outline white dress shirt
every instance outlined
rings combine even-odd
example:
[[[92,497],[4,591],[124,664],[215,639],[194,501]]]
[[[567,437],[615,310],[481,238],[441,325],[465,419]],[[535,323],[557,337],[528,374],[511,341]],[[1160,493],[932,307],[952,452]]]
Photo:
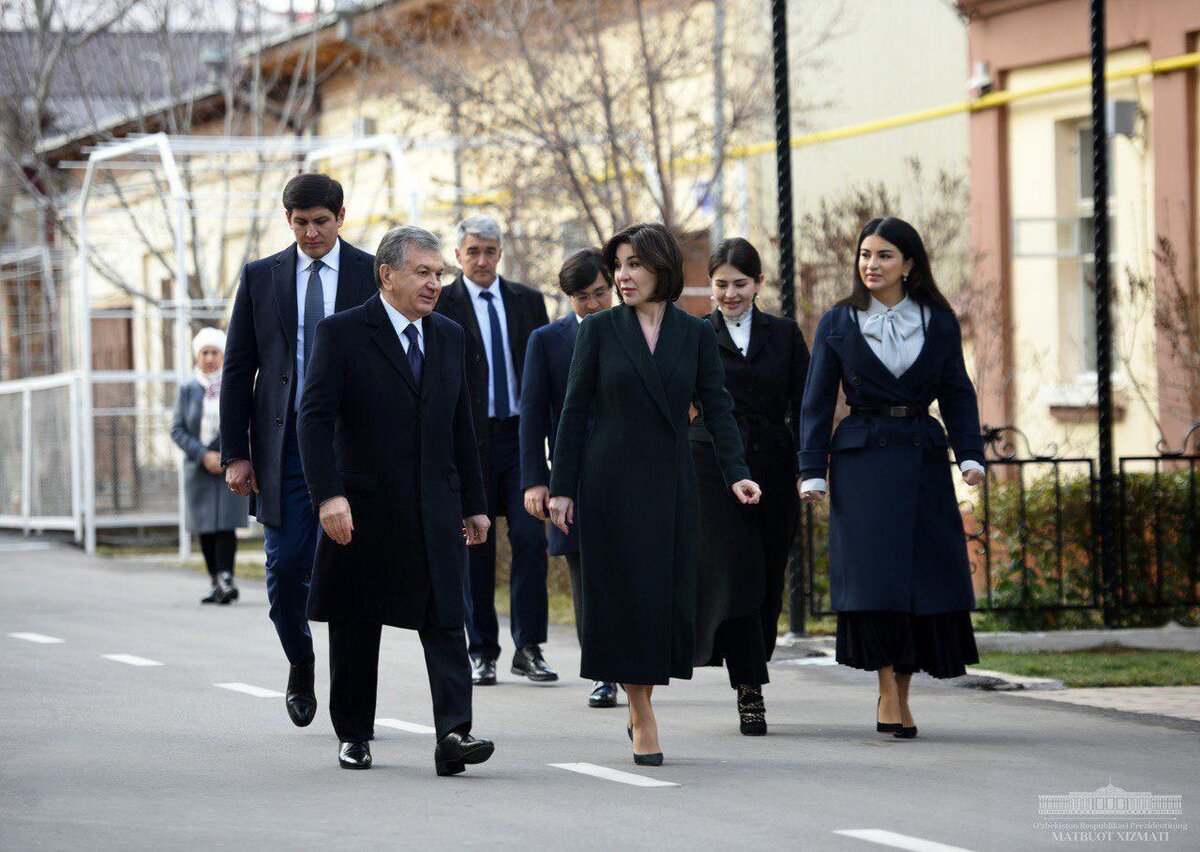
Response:
[[[381,296],[380,299],[401,343],[405,353],[407,356],[411,343],[404,333],[409,325],[415,326],[417,330],[418,342],[418,347],[421,353],[425,355],[425,341],[423,327],[423,318],[414,321],[410,320]]]
[[[306,255],[297,245],[297,271],[296,275],[297,315],[296,359],[298,376],[303,373],[304,333],[304,310],[310,269],[314,259]],[[341,242],[339,238],[333,247],[321,260],[324,265],[318,273],[321,283],[323,299],[323,314],[326,318],[334,312],[337,289]]]
[[[891,309],[872,296],[867,310],[856,310],[858,324],[869,347],[878,359],[898,378],[906,372],[918,358],[923,347],[925,338],[924,329],[925,322],[920,305],[906,297]],[[801,491],[827,491],[827,481],[823,478],[812,478],[802,481]],[[958,465],[963,473],[973,469],[983,471],[983,466],[973,460],[965,460]]]
[[[743,356],[747,355],[750,338],[754,308],[752,304],[738,319],[732,319],[722,314],[726,326],[734,343]]]
[[[495,347],[491,335],[491,329],[488,311],[488,301],[479,295],[485,290],[464,275],[463,279],[470,297],[482,338],[488,364],[488,417],[495,417],[495,405],[493,387],[493,354]],[[509,392],[509,405],[511,414],[516,415],[519,410],[519,386],[513,360],[506,321],[506,314],[499,275],[487,290],[495,294],[491,302],[497,313],[500,327],[502,356],[505,360],[506,373]]]

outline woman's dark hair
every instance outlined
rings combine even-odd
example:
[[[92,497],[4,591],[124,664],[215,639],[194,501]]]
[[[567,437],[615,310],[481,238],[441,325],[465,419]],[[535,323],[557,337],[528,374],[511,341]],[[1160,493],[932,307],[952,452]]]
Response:
[[[605,267],[602,252],[595,248],[585,248],[571,255],[563,264],[558,275],[560,289],[569,296],[592,286],[598,277],[603,275],[609,286],[612,287],[612,279]]]
[[[292,213],[296,209],[306,209],[320,207],[328,209],[336,215],[343,207],[344,195],[342,186],[335,180],[324,174],[316,173],[307,173],[297,175],[289,180],[285,186],[282,196],[283,205],[287,213]]]
[[[853,287],[850,295],[839,301],[837,305],[848,305],[860,310],[869,308],[871,295],[859,272],[858,260],[862,245],[866,238],[873,235],[878,236],[895,246],[905,260],[912,260],[913,265],[904,286],[904,293],[919,303],[953,312],[951,305],[937,286],[923,241],[914,227],[902,219],[891,217],[873,218],[861,231],[857,243],[853,261]]]
[[[733,237],[722,240],[711,253],[708,264],[708,276],[712,277],[716,269],[723,265],[730,264],[745,275],[757,281],[762,274],[762,263],[758,252],[748,240],[740,237]]]
[[[684,285],[682,252],[677,239],[669,229],[659,223],[640,223],[628,227],[609,239],[605,245],[602,253],[604,264],[611,278],[615,272],[617,249],[624,244],[629,244],[639,261],[656,274],[656,286],[648,301],[661,302],[675,302],[682,294]]]

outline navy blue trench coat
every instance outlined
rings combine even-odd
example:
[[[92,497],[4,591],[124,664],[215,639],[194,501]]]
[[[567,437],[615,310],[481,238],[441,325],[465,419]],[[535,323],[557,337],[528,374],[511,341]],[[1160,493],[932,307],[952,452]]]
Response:
[[[801,414],[801,445],[798,457],[801,478],[828,477],[830,508],[829,539],[831,600],[834,611],[893,611],[923,615],[968,610],[975,606],[964,532],[954,488],[947,446],[953,448],[956,461],[984,461],[976,393],[966,371],[959,323],[951,311],[925,306],[925,342],[916,362],[898,378],[873,353],[859,328],[853,308],[839,304],[822,316],[814,336]],[[883,414],[849,414],[830,437],[840,384],[851,407],[926,406],[936,402],[946,429],[931,415],[903,419]]]

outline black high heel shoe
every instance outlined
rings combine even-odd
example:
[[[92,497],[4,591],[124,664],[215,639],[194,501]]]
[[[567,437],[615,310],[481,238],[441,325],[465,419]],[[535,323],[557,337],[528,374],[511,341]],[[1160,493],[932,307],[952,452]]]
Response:
[[[634,764],[642,766],[661,766],[663,762],[663,752],[641,754],[633,753]],[[627,733],[632,743],[633,740],[633,726],[631,724],[627,726]]]
[[[884,723],[879,721],[878,716],[879,707],[881,702],[881,696],[877,698],[876,729],[878,733],[891,733],[896,736],[900,736],[903,729],[902,723]],[[913,732],[912,736],[915,736],[915,728],[912,728]]]

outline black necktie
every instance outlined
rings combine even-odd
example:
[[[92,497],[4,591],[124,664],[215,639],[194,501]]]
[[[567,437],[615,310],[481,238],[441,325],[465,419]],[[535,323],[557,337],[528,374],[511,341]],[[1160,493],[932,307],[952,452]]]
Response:
[[[490,329],[491,343],[494,410],[494,417],[498,419],[506,419],[511,416],[509,393],[507,382],[507,369],[502,332],[498,314],[493,301],[495,294],[489,290],[483,290],[479,296],[486,301]]]
[[[417,385],[421,384],[424,357],[419,345],[419,336],[415,324],[410,324],[405,329],[403,333],[409,342],[407,354],[407,359]]]

